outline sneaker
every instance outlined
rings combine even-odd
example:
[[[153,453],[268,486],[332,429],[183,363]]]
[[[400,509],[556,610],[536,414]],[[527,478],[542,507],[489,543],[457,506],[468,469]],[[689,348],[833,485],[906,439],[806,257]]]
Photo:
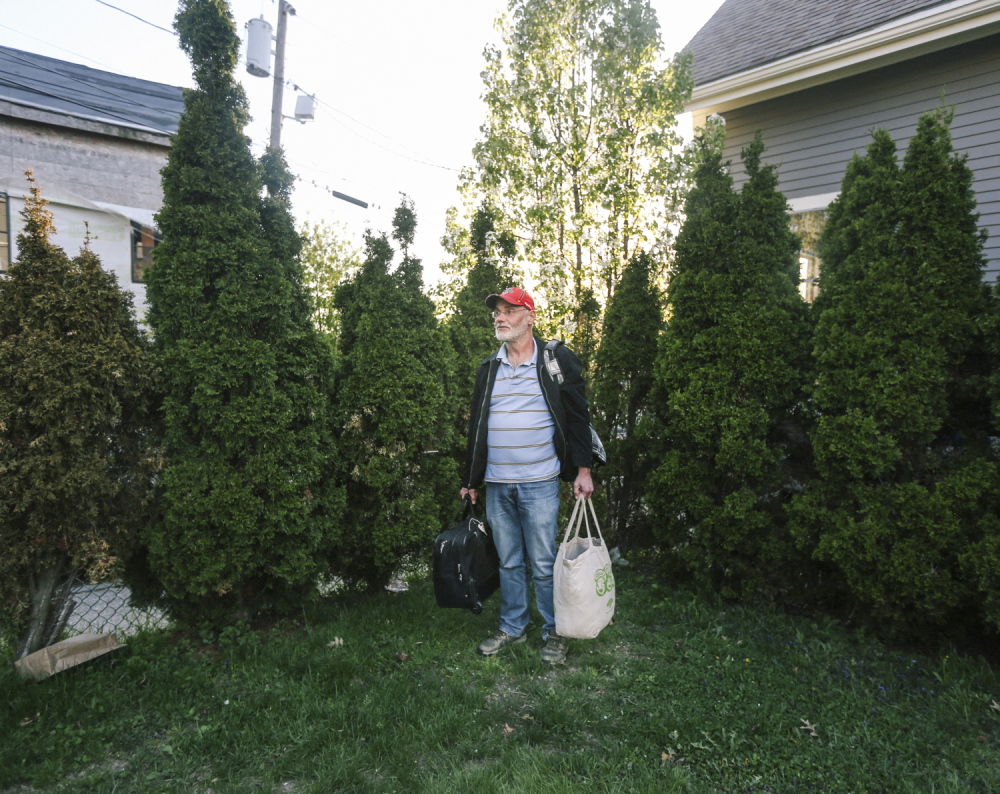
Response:
[[[568,639],[553,632],[549,634],[541,653],[541,659],[542,663],[550,665],[565,664],[568,650]]]
[[[495,634],[482,642],[477,649],[478,653],[484,656],[491,656],[496,654],[505,647],[509,645],[521,643],[526,641],[526,633],[522,633],[519,637],[512,637],[499,629]]]

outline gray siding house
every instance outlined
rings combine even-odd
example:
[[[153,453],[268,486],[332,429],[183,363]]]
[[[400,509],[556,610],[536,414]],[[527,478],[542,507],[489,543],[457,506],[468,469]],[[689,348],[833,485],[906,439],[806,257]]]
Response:
[[[22,225],[19,215],[28,186],[24,171],[30,168],[53,213],[57,233],[54,241],[74,256],[89,232],[92,247],[106,268],[115,273],[122,287],[133,292],[138,315],[145,314],[145,290],[143,270],[158,239],[153,217],[162,203],[160,174],[183,108],[182,88],[133,78],[6,47],[0,46],[0,274],[16,256],[16,237]]]
[[[815,291],[810,281],[819,271],[814,249],[829,203],[837,196],[847,163],[854,152],[864,152],[874,128],[883,127],[892,134],[902,155],[922,112],[944,106],[954,108],[952,134],[955,148],[966,155],[973,171],[981,226],[987,229],[987,278],[993,282],[1000,274],[1000,0],[727,0],[686,47],[693,55],[695,90],[686,109],[692,112],[695,127],[703,126],[712,113],[723,116],[727,131],[725,158],[732,161],[732,173],[738,186],[745,178],[738,155],[760,129],[766,146],[765,161],[778,165],[781,184],[791,206],[793,225],[803,238],[803,294],[810,299]]]

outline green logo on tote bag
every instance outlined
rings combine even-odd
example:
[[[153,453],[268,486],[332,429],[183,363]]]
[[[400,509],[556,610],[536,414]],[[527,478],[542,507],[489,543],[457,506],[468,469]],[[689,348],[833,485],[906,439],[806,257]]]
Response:
[[[611,568],[611,563],[598,570],[595,573],[596,594],[600,597],[610,592],[614,589],[615,585],[614,579]]]

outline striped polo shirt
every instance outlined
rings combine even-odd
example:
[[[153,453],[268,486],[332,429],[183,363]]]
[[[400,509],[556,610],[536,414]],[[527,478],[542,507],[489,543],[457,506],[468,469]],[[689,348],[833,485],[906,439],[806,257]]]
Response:
[[[486,481],[501,483],[531,482],[547,480],[558,476],[560,468],[554,445],[555,425],[540,387],[536,363],[537,344],[528,360],[515,368],[510,365],[504,344],[496,356],[500,360],[489,408],[488,425]]]

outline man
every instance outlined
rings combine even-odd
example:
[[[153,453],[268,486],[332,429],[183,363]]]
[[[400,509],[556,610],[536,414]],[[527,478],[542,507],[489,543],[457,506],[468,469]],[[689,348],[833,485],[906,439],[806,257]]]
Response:
[[[573,484],[575,498],[590,498],[593,491],[590,423],[580,360],[562,344],[554,350],[563,376],[560,383],[548,372],[543,360],[544,343],[531,334],[536,319],[534,299],[522,288],[510,288],[485,300],[493,315],[496,338],[503,343],[499,351],[479,364],[474,388],[462,498],[468,493],[475,503],[477,486],[487,482],[486,510],[500,559],[501,618],[498,632],[478,645],[478,653],[490,657],[509,645],[525,641],[529,616],[529,562],[537,606],[544,623],[541,661],[547,664],[565,664],[569,641],[556,634],[553,601],[553,570],[557,547],[560,478]]]

